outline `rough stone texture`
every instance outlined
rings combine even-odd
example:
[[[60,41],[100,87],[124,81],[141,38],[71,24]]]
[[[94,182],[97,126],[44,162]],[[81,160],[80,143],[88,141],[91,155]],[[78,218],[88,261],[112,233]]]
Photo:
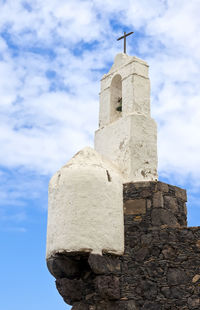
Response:
[[[96,277],[96,289],[98,293],[103,299],[108,300],[116,300],[120,299],[120,292],[119,277],[111,275],[102,275],[104,276],[100,276]]]
[[[182,227],[187,226],[187,217],[186,202],[187,198],[186,195],[186,191],[175,186],[169,185],[162,182],[136,182],[134,183],[128,183],[124,184],[124,206],[125,220],[129,215],[130,211],[130,207],[127,213],[126,210],[126,205],[131,205],[134,200],[136,206],[137,204],[138,211],[132,219],[133,221],[137,221],[137,217],[141,216],[141,225],[145,225],[147,227],[163,227],[165,224],[169,227]],[[139,212],[139,206],[143,211],[144,201],[145,201],[146,208],[145,212]],[[134,205],[133,208],[133,213],[134,211]]]
[[[124,208],[125,212],[127,215],[144,214],[146,213],[146,200],[144,199],[140,199],[134,200],[136,199],[129,199],[131,200],[127,200],[124,204]]]
[[[56,257],[52,257],[48,263],[49,268],[56,278],[56,284],[59,292],[67,303],[73,305],[73,310],[174,310],[181,310],[200,309],[200,227],[186,228],[186,192],[176,187],[159,182],[143,182],[141,183],[129,183],[124,185],[124,212],[125,234],[125,253],[121,257],[110,254],[97,255],[80,253],[61,254]],[[137,206],[138,214],[125,211],[128,200],[137,200]],[[138,207],[140,202],[142,207],[145,201],[146,210]],[[131,204],[136,211],[135,203]]]

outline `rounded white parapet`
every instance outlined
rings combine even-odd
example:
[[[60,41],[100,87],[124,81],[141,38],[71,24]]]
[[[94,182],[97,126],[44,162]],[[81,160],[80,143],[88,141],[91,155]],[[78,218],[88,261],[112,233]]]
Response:
[[[91,148],[87,147],[78,153],[64,166],[53,176],[49,184],[49,199],[48,216],[47,239],[47,259],[56,253],[79,252],[90,252],[100,254],[103,252],[111,253],[119,255],[123,254],[124,248],[124,234],[123,211],[123,181],[122,176],[115,166],[104,158]]]

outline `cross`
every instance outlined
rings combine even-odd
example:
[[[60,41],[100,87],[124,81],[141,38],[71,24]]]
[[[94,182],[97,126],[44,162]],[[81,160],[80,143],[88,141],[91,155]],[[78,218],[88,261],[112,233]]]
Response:
[[[124,32],[124,36],[121,36],[121,37],[117,39],[117,41],[123,39],[124,39],[124,53],[126,53],[126,37],[134,33],[135,32],[131,32],[127,34],[125,33],[127,32]]]

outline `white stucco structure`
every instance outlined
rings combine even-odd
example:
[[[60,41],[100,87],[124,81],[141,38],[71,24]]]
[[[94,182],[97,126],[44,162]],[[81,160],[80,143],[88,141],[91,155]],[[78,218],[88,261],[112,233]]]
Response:
[[[103,155],[111,161],[115,163],[120,169],[126,182],[157,180],[157,129],[155,121],[150,117],[150,82],[148,76],[148,65],[143,60],[121,53],[116,56],[113,65],[108,73],[104,75],[101,81],[100,103],[99,124],[99,128],[95,134],[95,147],[96,151]],[[116,110],[120,98],[122,98],[122,112]]]
[[[123,201],[123,193],[122,186],[123,182],[122,175],[114,165],[106,160],[93,149],[86,147],[78,153],[64,166],[53,176],[49,184],[49,198],[48,217],[47,240],[47,259],[56,253],[73,252],[89,252],[101,254],[104,252],[123,255],[124,247]]]
[[[49,198],[47,240],[47,259],[56,253],[89,252],[101,254],[105,252],[119,255],[123,254],[124,248],[123,196],[123,183],[128,182],[157,180],[157,130],[155,121],[150,117],[150,84],[148,76],[148,64],[142,60],[122,53],[116,56],[114,63],[108,74],[104,75],[101,81],[99,127],[95,134],[95,150],[87,147],[79,152],[53,176],[49,184]],[[120,106],[122,101],[122,110]]]

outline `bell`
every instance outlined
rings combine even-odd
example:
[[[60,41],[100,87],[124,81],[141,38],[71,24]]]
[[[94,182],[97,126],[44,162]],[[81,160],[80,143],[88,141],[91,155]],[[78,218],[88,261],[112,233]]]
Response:
[[[122,98],[119,98],[118,101],[119,105],[116,109],[117,111],[122,112]]]

